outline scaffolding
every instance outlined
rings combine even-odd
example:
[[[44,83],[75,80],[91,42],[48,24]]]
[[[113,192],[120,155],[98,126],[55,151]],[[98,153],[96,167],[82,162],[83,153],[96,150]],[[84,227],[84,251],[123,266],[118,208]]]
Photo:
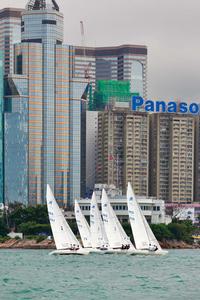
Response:
[[[98,80],[96,86],[96,91],[94,92],[93,101],[93,105],[89,105],[91,106],[93,110],[104,110],[106,106],[116,102],[130,102],[132,98],[133,95],[137,95],[135,93],[131,93],[130,90],[130,81],[126,81],[108,80]]]

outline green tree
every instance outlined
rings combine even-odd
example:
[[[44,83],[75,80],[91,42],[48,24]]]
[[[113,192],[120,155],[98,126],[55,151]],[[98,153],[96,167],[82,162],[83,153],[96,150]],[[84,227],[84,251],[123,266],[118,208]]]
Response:
[[[6,236],[9,231],[7,227],[3,217],[1,217],[0,220],[0,236],[4,236],[2,237]]]
[[[39,224],[35,222],[31,222],[31,221],[29,222],[20,224],[18,227],[18,231],[22,232],[25,235],[40,235],[38,234],[52,235],[51,228],[49,224]]]
[[[173,237],[173,235],[165,224],[151,224],[151,228],[154,234],[159,241],[168,240],[172,239]]]
[[[173,238],[179,241],[192,242],[192,234],[194,230],[194,226],[192,225],[191,221],[184,221],[182,222],[176,222],[178,223],[173,222],[168,225],[168,228],[173,235]]]
[[[128,236],[129,236],[131,240],[133,240],[133,236],[131,227],[130,223],[126,222],[125,222],[123,223],[122,224],[123,228]]]
[[[31,207],[26,207],[20,206],[13,210],[9,213],[9,223],[10,227],[14,227],[18,228],[19,225],[23,223],[32,222],[34,222],[40,224],[49,224],[49,221],[47,209],[46,205],[37,205],[39,206]]]

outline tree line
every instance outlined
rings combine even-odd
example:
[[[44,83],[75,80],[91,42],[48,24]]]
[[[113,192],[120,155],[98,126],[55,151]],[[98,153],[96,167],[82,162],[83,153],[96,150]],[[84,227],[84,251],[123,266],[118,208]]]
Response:
[[[18,204],[13,204],[8,211],[1,212],[0,221],[0,237],[4,237],[11,231],[20,232],[27,236],[47,236],[52,235],[51,229],[49,221],[47,209],[46,205],[40,205],[32,207],[26,207],[22,205]],[[151,227],[156,237],[160,241],[169,240],[173,240],[184,241],[188,243],[192,243],[192,235],[199,229],[193,225],[191,221],[188,220],[184,221],[179,221],[175,219],[171,223],[167,225],[163,224],[151,224]],[[122,223],[123,226],[127,234],[133,239],[131,228],[129,223]],[[77,226],[75,220],[69,220],[69,224],[76,235],[78,235],[78,231]]]

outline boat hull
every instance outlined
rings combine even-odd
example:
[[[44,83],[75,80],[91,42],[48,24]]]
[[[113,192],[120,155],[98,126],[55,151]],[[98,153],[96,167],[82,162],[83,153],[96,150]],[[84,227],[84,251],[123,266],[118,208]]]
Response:
[[[153,256],[151,255],[156,256],[163,256],[168,254],[168,251],[166,250],[148,251],[150,250],[133,250],[135,251],[130,251],[126,254],[131,255],[139,255],[148,256],[150,255]]]
[[[124,255],[129,254],[127,253],[131,250],[125,249],[121,250],[123,249],[110,249],[108,250],[107,250],[105,254],[117,254]]]
[[[56,250],[51,252],[50,255],[87,255],[91,252],[88,250],[84,249],[81,249],[77,250]]]
[[[128,251],[130,250],[115,249],[99,250],[101,249],[91,249],[90,252],[90,254],[121,254],[119,255],[124,254],[128,254]]]

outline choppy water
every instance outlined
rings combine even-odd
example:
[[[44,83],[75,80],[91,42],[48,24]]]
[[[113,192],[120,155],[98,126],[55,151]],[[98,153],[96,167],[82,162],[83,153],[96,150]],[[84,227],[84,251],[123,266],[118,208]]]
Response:
[[[152,257],[107,255],[71,256],[49,256],[47,250],[0,250],[0,300],[44,299],[81,300],[130,300],[140,299],[155,300],[165,299],[176,300],[183,300],[200,299],[200,250],[171,250],[168,256],[162,257]]]

